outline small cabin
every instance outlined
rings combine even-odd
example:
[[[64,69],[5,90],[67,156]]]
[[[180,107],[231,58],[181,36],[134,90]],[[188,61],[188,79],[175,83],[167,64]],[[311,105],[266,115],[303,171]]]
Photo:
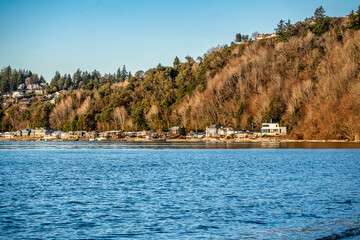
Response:
[[[184,135],[185,133],[185,128],[183,127],[175,126],[171,128],[170,127],[170,131],[172,135]]]

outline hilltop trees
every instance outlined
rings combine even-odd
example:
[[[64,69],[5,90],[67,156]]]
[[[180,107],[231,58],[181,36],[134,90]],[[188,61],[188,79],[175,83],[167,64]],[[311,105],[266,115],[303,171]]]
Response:
[[[324,19],[326,17],[324,8],[321,6],[319,7],[315,10],[314,15],[313,17],[315,21],[317,21],[321,19]]]
[[[313,33],[320,36],[321,35],[329,30],[330,18],[329,18],[325,15],[325,11],[321,5],[320,7],[315,10],[313,18],[315,22],[311,29]]]
[[[238,43],[242,41],[242,37],[240,33],[237,33],[235,37],[235,42],[239,42]]]
[[[69,87],[73,85],[73,81],[70,75],[71,74],[66,74],[62,76],[61,76],[59,72],[57,71],[55,74],[55,75],[51,81],[50,86],[50,90],[52,91],[65,90],[69,89]]]
[[[360,5],[359,5],[358,9],[355,14],[353,10],[349,16],[349,20],[348,27],[350,29],[356,30],[360,29]]]
[[[175,67],[180,65],[181,63],[178,57],[176,56],[173,62],[173,66]]]
[[[0,75],[0,89],[1,93],[4,93],[13,91],[17,90],[18,86],[26,82],[26,78],[28,80],[28,84],[31,83],[38,83],[45,82],[44,78],[41,75],[40,79],[37,74],[32,74],[31,71],[19,70],[12,69],[10,66],[7,67],[1,70]]]
[[[253,32],[251,36],[252,36],[252,39],[256,40],[258,37],[259,33],[256,31],[254,32]]]
[[[245,41],[245,42],[249,40],[250,40],[249,35],[242,35],[239,33],[237,33],[235,37],[235,42],[241,43],[239,42]]]

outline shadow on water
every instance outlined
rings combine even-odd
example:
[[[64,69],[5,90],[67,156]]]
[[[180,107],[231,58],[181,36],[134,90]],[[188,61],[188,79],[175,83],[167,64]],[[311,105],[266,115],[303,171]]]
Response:
[[[333,234],[333,235],[320,238],[316,239],[319,240],[333,240],[348,239],[352,237],[360,236],[360,228],[352,228],[354,229],[349,229],[341,233],[337,234]]]
[[[85,141],[81,142],[68,141],[54,142],[15,141],[0,141],[0,149],[78,149],[360,149],[360,143],[330,142],[303,142],[299,143],[291,142],[281,142],[245,143],[216,143],[194,142],[109,142],[89,142]]]

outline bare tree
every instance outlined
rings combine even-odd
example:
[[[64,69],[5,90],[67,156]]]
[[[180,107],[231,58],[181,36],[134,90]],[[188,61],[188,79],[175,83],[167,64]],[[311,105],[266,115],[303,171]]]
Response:
[[[257,31],[256,31],[252,33],[252,37],[255,41],[257,39],[259,34],[258,33]]]
[[[124,126],[128,117],[128,114],[124,106],[120,106],[122,107],[116,107],[113,112],[113,114],[112,114],[116,124],[116,126],[118,129],[120,125],[121,129],[124,129]]]

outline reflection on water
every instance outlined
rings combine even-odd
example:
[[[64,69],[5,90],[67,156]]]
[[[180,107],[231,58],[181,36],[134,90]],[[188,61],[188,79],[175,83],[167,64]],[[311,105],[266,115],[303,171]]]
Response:
[[[0,141],[0,149],[75,149],[254,149],[328,149],[360,149],[360,143],[348,142],[349,143],[341,142],[304,142],[300,143],[288,142],[274,142],[252,143],[215,143],[193,142],[116,142],[112,141],[106,142],[105,141],[99,142],[77,141],[51,141],[47,142],[25,141]]]

